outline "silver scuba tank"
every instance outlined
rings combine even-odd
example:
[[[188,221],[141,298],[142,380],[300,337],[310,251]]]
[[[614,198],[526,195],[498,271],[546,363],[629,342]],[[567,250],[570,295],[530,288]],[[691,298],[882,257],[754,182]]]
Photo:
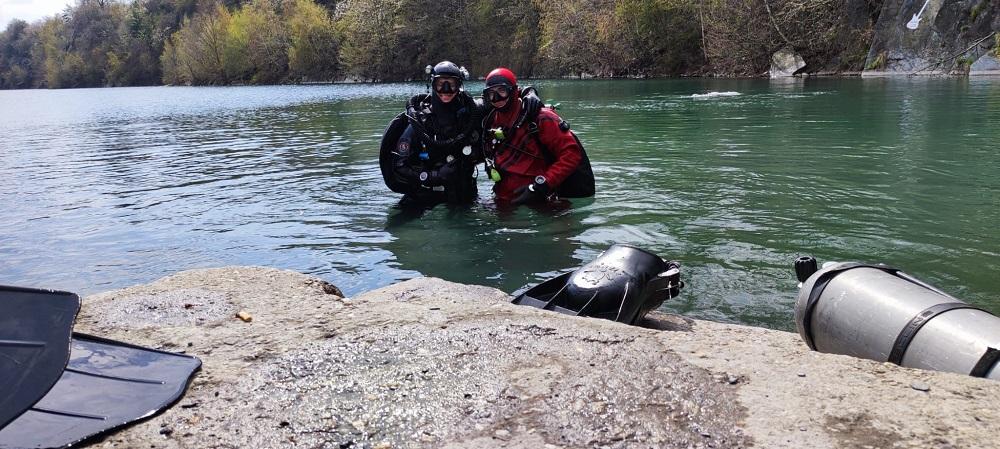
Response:
[[[819,270],[813,257],[803,257],[796,261],[796,271],[801,284],[795,307],[795,318],[798,332],[810,348],[820,352],[849,355],[879,361],[886,361],[906,367],[953,372],[1000,380],[1000,317],[961,301],[899,270],[887,266],[855,263],[829,263]]]

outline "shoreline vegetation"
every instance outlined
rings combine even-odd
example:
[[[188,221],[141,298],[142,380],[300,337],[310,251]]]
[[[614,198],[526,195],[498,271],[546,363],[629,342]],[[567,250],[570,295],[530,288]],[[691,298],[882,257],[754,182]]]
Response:
[[[787,47],[801,55],[806,65],[800,72],[820,75],[861,73],[885,0],[812,1],[790,0],[412,0],[78,0],[58,15],[30,23],[14,19],[0,33],[0,89],[170,85],[236,85],[344,82],[383,82],[423,80],[425,66],[447,58],[465,65],[476,78],[497,66],[507,66],[525,78],[637,78],[693,76],[766,77],[774,53]]]

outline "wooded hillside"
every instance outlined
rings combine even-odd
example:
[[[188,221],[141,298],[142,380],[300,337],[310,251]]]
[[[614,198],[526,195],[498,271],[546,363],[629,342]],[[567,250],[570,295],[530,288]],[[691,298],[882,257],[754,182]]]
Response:
[[[772,52],[789,46],[805,57],[808,71],[861,71],[882,0],[321,0],[137,0],[129,3],[110,0],[79,0],[60,15],[31,24],[15,19],[0,34],[0,88],[48,88],[174,84],[262,84],[344,80],[387,81],[422,79],[424,66],[447,58],[467,67],[479,78],[495,66],[508,66],[524,77],[596,76],[601,77],[641,77],[689,75],[758,76],[767,70]]]

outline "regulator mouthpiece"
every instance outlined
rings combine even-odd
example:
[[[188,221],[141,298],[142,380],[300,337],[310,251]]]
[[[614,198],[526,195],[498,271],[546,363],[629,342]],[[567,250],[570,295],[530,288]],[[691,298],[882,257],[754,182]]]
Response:
[[[501,141],[505,139],[505,135],[502,128],[494,128],[489,130],[492,134],[493,135],[493,139],[497,141]]]

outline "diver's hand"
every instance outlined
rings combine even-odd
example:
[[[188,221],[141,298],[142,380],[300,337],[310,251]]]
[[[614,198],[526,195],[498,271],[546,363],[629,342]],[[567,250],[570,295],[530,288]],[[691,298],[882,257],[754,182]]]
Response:
[[[450,162],[442,165],[437,169],[429,172],[427,178],[424,182],[424,184],[431,187],[444,185],[450,181],[457,171],[456,163]]]
[[[427,102],[428,94],[416,94],[410,98],[407,102],[406,107],[406,113],[412,117],[417,115],[415,114],[423,107],[422,105]]]
[[[532,202],[535,202],[547,199],[549,195],[549,188],[547,184],[541,184],[531,183],[518,188],[513,193],[517,195],[511,203],[514,205],[519,205]]]
[[[544,105],[541,99],[537,95],[537,90],[532,86],[528,86],[522,89],[522,94],[521,98],[522,102],[522,106],[526,112],[528,117],[535,117]]]
[[[420,93],[422,94],[417,94],[411,97],[407,102],[407,106],[416,108],[419,104],[425,101],[427,97],[427,94]]]

